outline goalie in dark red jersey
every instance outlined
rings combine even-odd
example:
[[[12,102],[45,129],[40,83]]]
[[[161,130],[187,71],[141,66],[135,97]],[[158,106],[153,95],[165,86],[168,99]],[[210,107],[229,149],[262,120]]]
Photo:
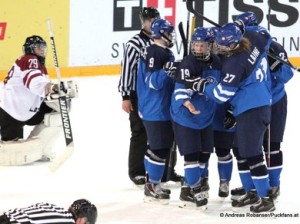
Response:
[[[6,142],[3,146],[6,150],[0,152],[0,154],[5,153],[5,155],[0,155],[0,165],[19,165],[32,162],[40,159],[44,156],[51,158],[51,150],[53,142],[48,140],[57,137],[61,129],[61,122],[58,104],[59,88],[61,88],[65,94],[70,97],[74,97],[76,92],[74,86],[70,85],[70,88],[64,84],[52,83],[49,78],[47,70],[45,66],[45,60],[47,52],[47,45],[44,39],[38,35],[33,35],[26,38],[23,48],[24,54],[15,61],[4,80],[4,84],[0,90],[0,128],[1,140]],[[25,125],[36,126],[30,135],[28,141],[24,141],[23,130]],[[20,153],[18,152],[20,148],[24,150]],[[36,136],[40,138],[30,138]]]

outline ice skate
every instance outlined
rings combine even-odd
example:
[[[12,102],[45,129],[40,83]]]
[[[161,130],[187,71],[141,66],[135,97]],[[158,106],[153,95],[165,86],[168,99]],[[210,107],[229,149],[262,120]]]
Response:
[[[191,193],[191,188],[188,186],[184,184],[183,184],[182,188],[181,186],[180,196],[179,198],[181,203],[180,204],[179,206],[180,208],[189,207],[189,205],[194,207],[195,206],[194,204],[193,195]]]
[[[243,187],[239,187],[239,188],[232,189],[231,192],[231,200],[237,200],[242,196],[246,194],[246,192],[244,188]]]
[[[210,189],[208,179],[209,178],[205,177],[201,179],[200,184],[202,194],[208,199],[209,197],[209,191]]]
[[[179,206],[179,207],[184,208],[189,207],[198,209],[202,210],[206,210],[208,201],[207,202],[207,198],[205,198],[205,193],[201,192],[201,186],[199,186],[192,189],[188,186],[185,185],[181,187],[180,199],[181,203]]]
[[[254,204],[250,207],[250,211],[254,213],[269,212],[271,212],[275,210],[275,207],[273,199],[270,197],[264,197],[266,198],[261,198]]]
[[[259,197],[256,192],[248,191],[250,192],[247,192],[237,200],[233,200],[232,202],[232,206],[234,211],[238,211],[240,207],[241,208],[242,208],[248,205],[254,204],[254,203],[258,202],[260,198]]]
[[[162,204],[168,204],[169,202],[170,196],[170,192],[166,192],[161,188],[160,184],[156,184],[147,182],[144,187],[144,191],[145,197],[144,201],[147,202],[158,202]]]
[[[145,182],[146,180],[145,181],[145,176],[141,175],[139,176],[131,177],[130,179],[132,182],[134,186],[135,187],[141,190],[144,189]]]
[[[246,194],[246,192],[244,188],[243,187],[239,187],[239,188],[232,189],[231,192],[231,200],[239,200],[239,198],[240,198]],[[251,192],[256,194],[256,192],[257,194],[256,189],[252,189],[250,190]]]
[[[272,198],[275,203],[277,203],[279,195],[280,195],[280,187],[278,186],[274,187],[271,187],[270,191],[269,189],[269,194],[270,198]]]
[[[164,188],[177,188],[182,186],[182,183],[184,180],[183,176],[182,176],[178,174],[174,171],[172,171],[170,175],[170,177],[168,181],[165,179],[167,179],[164,175],[161,181],[163,183],[161,183]]]
[[[220,181],[219,190],[218,196],[222,198],[228,197],[229,193],[229,181]]]
[[[206,197],[206,193],[201,191],[201,186],[197,187],[191,189],[191,193],[193,194],[194,203],[195,203],[197,208],[199,208],[203,210],[206,210],[207,209],[207,205],[208,201]]]

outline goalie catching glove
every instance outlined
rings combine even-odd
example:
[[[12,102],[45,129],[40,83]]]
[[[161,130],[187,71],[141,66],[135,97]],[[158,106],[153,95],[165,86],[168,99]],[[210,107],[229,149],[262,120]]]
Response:
[[[209,80],[206,79],[201,77],[196,77],[198,78],[186,78],[185,80],[185,84],[186,88],[187,88],[199,93],[203,93],[207,84],[209,83]]]

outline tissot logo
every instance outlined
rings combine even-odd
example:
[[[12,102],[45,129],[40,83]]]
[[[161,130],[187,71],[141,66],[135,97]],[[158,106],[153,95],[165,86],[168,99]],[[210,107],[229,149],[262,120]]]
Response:
[[[141,26],[139,19],[139,13],[142,7],[151,6],[157,8],[160,13],[162,18],[169,20],[172,24],[176,24],[176,0],[147,0],[146,2],[147,6],[143,6],[143,0],[114,0],[114,5],[113,10],[114,8],[113,23],[113,31],[121,31],[136,30],[140,30]]]
[[[152,6],[158,9],[158,10],[163,18],[169,20],[174,26],[176,23],[176,1],[174,0],[147,0],[147,6]]]
[[[5,39],[5,34],[7,23],[5,22],[0,22],[0,41]]]
[[[142,0],[114,0],[114,4],[113,27],[113,31],[123,31],[134,30],[138,30],[142,27],[141,26],[139,19],[139,13],[142,6]]]

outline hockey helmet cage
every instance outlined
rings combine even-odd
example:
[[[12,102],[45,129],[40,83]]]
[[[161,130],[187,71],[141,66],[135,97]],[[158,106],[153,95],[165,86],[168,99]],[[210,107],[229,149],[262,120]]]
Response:
[[[41,37],[37,35],[35,35],[27,37],[23,46],[23,50],[25,54],[35,54],[34,49],[38,45],[40,45],[46,47],[47,45],[46,41]]]
[[[194,32],[192,36],[192,40],[191,51],[192,53],[197,59],[202,60],[208,60],[210,57],[211,46],[213,42],[213,38],[212,31],[208,28],[201,27],[197,27]],[[201,42],[207,46],[208,47],[204,48],[196,50],[196,44],[200,42]]]

